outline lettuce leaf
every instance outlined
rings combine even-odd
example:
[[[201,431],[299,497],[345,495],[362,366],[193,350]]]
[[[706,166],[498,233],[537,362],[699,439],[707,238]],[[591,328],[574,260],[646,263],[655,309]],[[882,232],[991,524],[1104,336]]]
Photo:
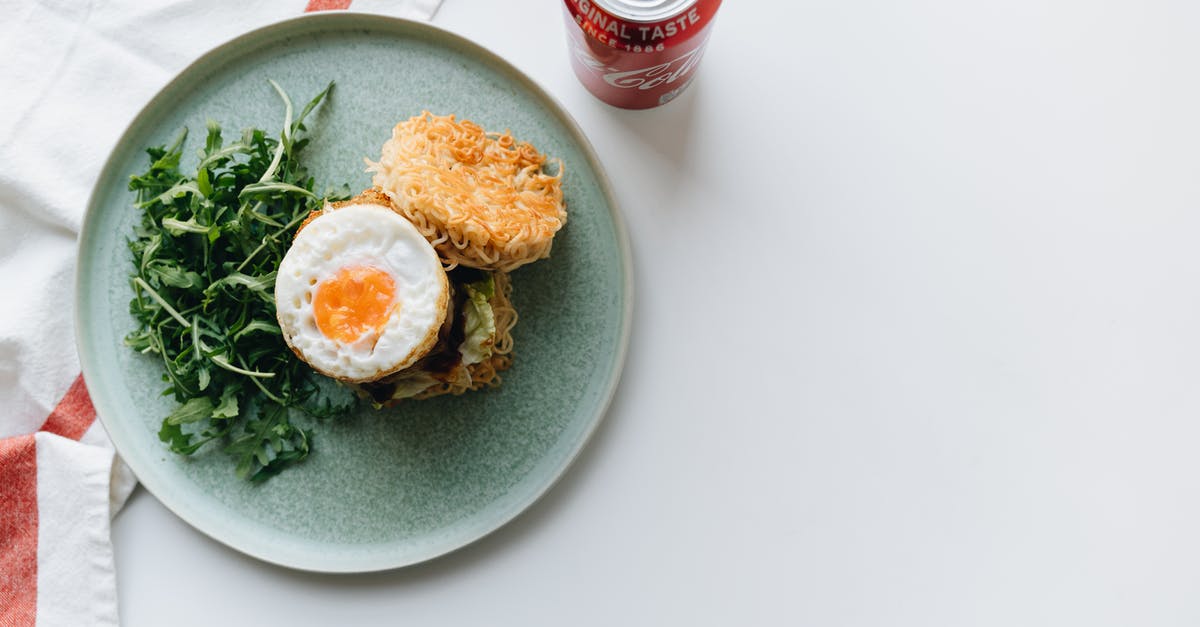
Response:
[[[406,376],[392,382],[395,386],[385,402],[396,401],[415,396],[439,382],[428,373],[420,370],[415,370]],[[372,402],[376,409],[382,408],[382,402]]]
[[[491,357],[496,334],[495,317],[489,301],[494,294],[495,287],[493,277],[489,274],[486,279],[465,285],[468,297],[464,304],[465,326],[465,338],[459,349],[464,365],[479,363]]]

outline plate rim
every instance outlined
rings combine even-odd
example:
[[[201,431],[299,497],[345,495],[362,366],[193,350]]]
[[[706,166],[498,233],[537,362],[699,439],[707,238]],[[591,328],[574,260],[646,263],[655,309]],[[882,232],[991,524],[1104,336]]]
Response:
[[[115,412],[102,388],[88,385],[96,414],[120,458],[131,468],[139,483],[167,509],[200,533],[238,552],[281,567],[317,573],[365,573],[399,569],[451,554],[475,543],[513,521],[540,500],[567,473],[610,410],[626,362],[633,319],[634,280],[632,247],[624,219],[608,176],[594,148],[576,120],[556,97],[515,65],[479,42],[429,22],[376,14],[349,11],[312,12],[266,24],[219,43],[195,58],[163,85],[131,119],[110,150],[89,195],[75,252],[74,321],[76,348],[85,385],[96,381],[97,359],[85,345],[83,299],[86,286],[79,268],[83,253],[94,237],[102,182],[113,177],[119,150],[130,142],[132,133],[197,67],[232,48],[246,45],[279,31],[294,28],[299,23],[316,30],[325,23],[337,31],[347,31],[364,24],[428,35],[455,46],[478,60],[508,74],[526,88],[562,122],[594,172],[613,224],[619,256],[622,304],[613,364],[595,413],[562,462],[541,485],[524,497],[517,500],[493,522],[446,542],[440,542],[414,555],[384,556],[357,564],[324,562],[319,555],[304,559],[281,557],[252,544],[221,537],[210,520],[194,520],[172,501],[170,483],[164,476],[144,471],[149,467],[120,454],[134,447],[128,442],[118,442],[106,414]]]

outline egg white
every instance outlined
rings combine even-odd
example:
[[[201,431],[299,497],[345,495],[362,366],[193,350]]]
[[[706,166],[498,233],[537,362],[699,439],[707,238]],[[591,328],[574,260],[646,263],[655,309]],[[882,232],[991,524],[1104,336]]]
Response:
[[[277,316],[285,341],[300,358],[325,375],[351,382],[372,381],[409,366],[429,351],[445,318],[448,301],[448,280],[435,250],[412,224],[389,208],[375,204],[354,204],[335,209],[330,208],[304,226],[298,233],[280,265],[275,286]],[[348,266],[369,266],[388,273],[394,281],[397,306],[378,331],[367,331],[351,343],[328,338],[317,326],[312,303],[319,285]]]

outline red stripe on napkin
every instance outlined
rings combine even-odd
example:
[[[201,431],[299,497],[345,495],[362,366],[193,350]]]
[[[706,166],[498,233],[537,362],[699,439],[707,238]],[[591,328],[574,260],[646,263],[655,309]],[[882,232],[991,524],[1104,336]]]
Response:
[[[96,418],[96,411],[90,399],[83,377],[79,375],[47,419],[41,430],[59,435],[70,439],[77,440],[87,431]]]
[[[325,10],[341,10],[348,9],[352,0],[309,0],[304,12],[322,11]]]
[[[38,517],[36,459],[36,442],[33,433],[0,440],[0,514],[0,625],[7,627],[34,626],[36,621]]]
[[[38,531],[37,452],[35,434],[0,439],[0,627],[31,627],[36,624],[37,604]],[[79,375],[44,423],[41,430],[78,441],[94,422],[96,414],[83,378]]]

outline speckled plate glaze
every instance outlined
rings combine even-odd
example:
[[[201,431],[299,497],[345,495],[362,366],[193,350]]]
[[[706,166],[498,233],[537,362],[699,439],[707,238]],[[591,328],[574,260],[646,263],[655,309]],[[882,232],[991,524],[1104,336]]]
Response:
[[[629,244],[601,165],[577,125],[547,93],[502,59],[470,41],[423,23],[352,13],[322,13],[282,22],[247,34],[217,48],[186,69],[146,106],[117,144],[94,189],[80,241],[77,295],[77,330],[84,375],[99,416],[121,455],[158,500],[199,530],[242,552],[281,565],[313,571],[360,572],[402,567],[447,553],[494,531],[533,503],[565,470],[600,421],[616,388],[629,336],[632,288]],[[183,165],[193,167],[207,119],[219,120],[230,140],[250,125],[274,131],[282,125],[283,109],[267,79],[277,80],[298,104],[306,101],[332,79],[337,83],[331,98],[311,116],[307,162],[319,188],[343,181],[358,189],[370,185],[362,158],[376,158],[394,123],[425,110],[461,115],[491,129],[508,129],[566,164],[565,191],[570,221],[556,239],[552,257],[513,272],[514,301],[521,318],[514,331],[517,360],[498,390],[405,404],[379,413],[368,408],[347,419],[318,425],[310,460],[257,487],[236,478],[231,460],[217,450],[185,459],[169,452],[155,434],[174,401],[160,396],[162,368],[158,358],[133,353],[122,342],[135,323],[128,312],[130,262],[125,240],[139,216],[126,185],[129,175],[146,168],[145,147],[168,143],[181,126],[192,130]]]

